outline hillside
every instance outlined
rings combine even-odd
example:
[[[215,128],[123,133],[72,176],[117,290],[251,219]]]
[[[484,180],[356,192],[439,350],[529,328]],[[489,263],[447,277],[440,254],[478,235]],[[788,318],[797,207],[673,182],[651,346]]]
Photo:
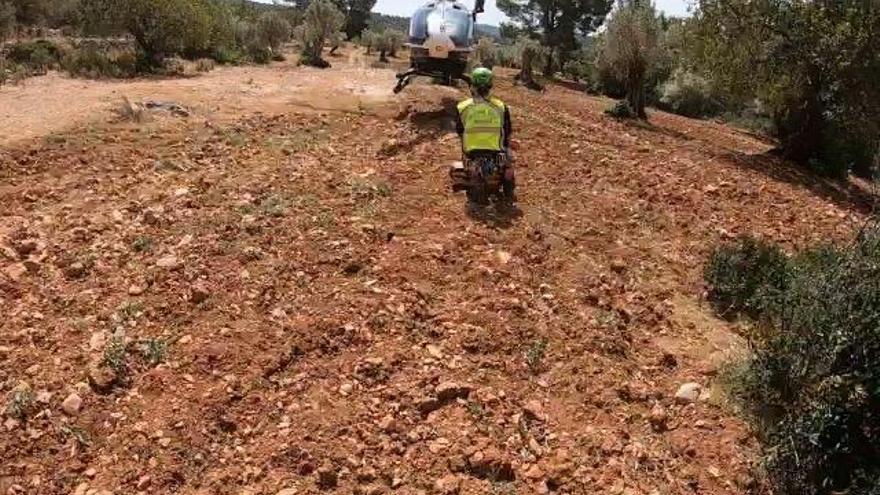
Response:
[[[503,73],[496,90],[513,107],[519,186],[519,215],[469,217],[462,196],[448,192],[447,166],[460,156],[450,117],[463,90],[420,82],[392,96],[393,70],[372,68],[356,53],[348,53],[325,72],[285,63],[256,68],[225,68],[197,78],[123,82],[73,81],[52,75],[18,87],[0,87],[0,202],[0,389],[9,406],[0,437],[0,493],[81,494],[232,494],[395,493],[742,494],[754,486],[755,438],[726,407],[714,380],[723,357],[742,344],[735,325],[715,319],[702,303],[701,267],[712,244],[745,232],[763,235],[792,247],[849,234],[864,213],[858,190],[820,183],[765,154],[771,145],[733,128],[655,112],[646,126],[619,122],[602,114],[609,103],[557,84],[538,94],[512,84],[512,73]],[[112,114],[122,96],[179,103],[186,112],[151,111],[134,121]],[[696,402],[675,400],[675,391],[689,381],[704,387]],[[42,102],[40,117],[30,117],[33,101]],[[27,136],[11,137],[25,121]]]

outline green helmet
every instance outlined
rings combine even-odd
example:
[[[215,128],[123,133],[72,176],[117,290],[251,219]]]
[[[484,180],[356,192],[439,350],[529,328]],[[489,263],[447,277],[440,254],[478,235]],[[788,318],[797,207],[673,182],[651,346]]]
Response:
[[[472,71],[471,76],[471,81],[472,85],[476,88],[487,88],[492,86],[493,78],[493,74],[491,70],[484,67],[477,67]]]

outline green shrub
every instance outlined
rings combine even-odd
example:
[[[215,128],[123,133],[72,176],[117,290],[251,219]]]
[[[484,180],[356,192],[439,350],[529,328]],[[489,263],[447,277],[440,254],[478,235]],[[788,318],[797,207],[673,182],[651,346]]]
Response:
[[[637,114],[627,100],[619,100],[609,108],[605,110],[606,114],[619,119],[628,119],[637,118]]]
[[[712,253],[704,271],[704,277],[709,286],[708,297],[718,313],[727,317],[743,314],[757,317],[765,308],[766,302],[777,296],[786,286],[788,278],[787,258],[780,248],[774,244],[751,237],[744,237],[732,244],[721,246]]]
[[[213,71],[215,67],[215,61],[211,59],[207,58],[197,59],[195,68],[197,72],[205,73]]]
[[[488,38],[481,38],[475,46],[473,60],[475,66],[479,66],[487,68],[491,70],[496,64],[496,48],[494,42]]]
[[[16,26],[16,9],[12,3],[5,1],[0,1],[0,41],[3,41],[14,33]]]
[[[670,79],[660,85],[660,108],[681,115],[692,117],[704,117],[718,115],[723,109],[723,105],[713,96],[710,82],[698,75],[684,70],[677,70]]]
[[[57,45],[49,40],[39,39],[40,40],[16,43],[8,47],[6,56],[10,61],[27,66],[38,72],[43,72],[56,66],[63,56],[63,50]]]
[[[128,78],[136,76],[139,71],[139,61],[134,51],[126,51],[110,52],[95,46],[85,46],[72,50],[66,54],[61,63],[62,69],[75,77],[83,77],[95,79],[108,78]]]
[[[583,82],[592,87],[593,83],[595,68],[593,64],[589,60],[582,56],[566,61],[562,68],[562,72],[563,76],[567,77],[577,82]]]
[[[294,36],[300,44],[302,48],[300,61],[304,64],[322,68],[330,66],[322,57],[322,51],[326,40],[334,33],[342,29],[345,22],[345,16],[328,0],[314,0],[309,5],[305,12],[303,23],[294,30]]]
[[[722,278],[752,283],[729,283],[726,299],[751,302],[750,307],[758,309],[748,357],[729,370],[726,380],[747,417],[751,419],[766,446],[765,471],[774,493],[819,494],[844,493],[874,495],[880,483],[880,367],[880,236],[880,227],[875,223],[865,228],[854,243],[843,246],[823,246],[810,249],[786,260],[786,282],[781,286],[764,272],[778,266],[779,250],[768,247],[757,248],[752,240],[736,251],[724,248],[712,258],[742,260],[718,264],[725,270],[707,269],[707,274],[736,271]],[[732,294],[737,286],[743,292]]]
[[[496,47],[494,55],[495,61],[497,66],[512,68],[519,68],[519,59],[516,46],[512,45],[501,45]]]

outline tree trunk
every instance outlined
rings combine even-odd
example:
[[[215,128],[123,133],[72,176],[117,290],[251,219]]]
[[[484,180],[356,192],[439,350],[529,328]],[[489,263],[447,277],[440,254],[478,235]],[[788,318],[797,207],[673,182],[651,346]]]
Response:
[[[389,61],[386,55],[386,50],[382,49],[381,51],[380,49],[379,61],[383,63],[388,63]]]
[[[545,65],[543,72],[545,76],[549,77],[553,77],[554,72],[553,69],[554,47],[549,47]]]
[[[646,102],[644,75],[643,71],[634,71],[628,79],[627,84],[627,92],[626,99],[635,116],[642,119],[646,119],[646,114],[645,110]]]

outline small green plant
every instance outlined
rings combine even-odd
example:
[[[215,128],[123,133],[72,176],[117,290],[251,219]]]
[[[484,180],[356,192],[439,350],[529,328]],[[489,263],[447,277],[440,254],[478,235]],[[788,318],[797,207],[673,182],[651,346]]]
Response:
[[[532,342],[526,351],[525,356],[526,363],[531,371],[538,373],[543,367],[548,343],[546,339],[540,338],[542,339],[537,339]]]
[[[74,438],[79,444],[87,446],[91,443],[87,432],[78,426],[65,424],[61,426],[62,432]]]
[[[622,119],[634,119],[638,117],[636,112],[629,103],[627,100],[620,100],[605,111],[606,114],[615,118]]]
[[[620,316],[616,312],[612,311],[603,310],[599,310],[599,311],[595,318],[595,321],[598,326],[605,329],[614,329],[618,327],[621,322]]]
[[[166,361],[168,350],[168,342],[161,338],[151,338],[144,341],[139,344],[139,350],[141,354],[152,367]]]
[[[332,227],[336,225],[336,218],[331,212],[327,211],[322,211],[314,217],[315,224],[321,228],[328,228]]]
[[[466,408],[473,417],[478,420],[482,420],[485,416],[485,412],[481,404],[475,401],[468,401],[466,404]]]
[[[289,204],[283,197],[276,195],[269,195],[260,202],[259,209],[265,215],[275,217],[283,217]]]
[[[136,239],[132,244],[132,249],[137,252],[146,252],[152,249],[153,242],[151,238],[142,236]]]
[[[35,395],[31,388],[27,386],[21,386],[12,391],[6,406],[6,414],[10,417],[22,421],[26,420],[34,410],[35,406]]]
[[[123,375],[127,369],[127,353],[128,349],[124,338],[117,336],[113,336],[105,347],[102,359],[101,364],[107,366],[115,371],[119,375]]]
[[[350,197],[357,201],[372,201],[377,199],[390,197],[392,193],[392,188],[387,182],[383,181],[374,182],[369,180],[358,177],[354,177],[349,180]]]
[[[789,274],[788,260],[784,252],[775,244],[751,237],[743,237],[735,242],[721,246],[713,252],[704,270],[704,277],[709,287],[708,295],[709,299],[719,314],[728,317],[743,314],[754,316],[758,315],[774,297],[784,291],[788,283]]]
[[[144,308],[142,304],[138,302],[127,302],[118,308],[116,313],[120,321],[126,321],[134,319],[138,317],[142,313]]]

